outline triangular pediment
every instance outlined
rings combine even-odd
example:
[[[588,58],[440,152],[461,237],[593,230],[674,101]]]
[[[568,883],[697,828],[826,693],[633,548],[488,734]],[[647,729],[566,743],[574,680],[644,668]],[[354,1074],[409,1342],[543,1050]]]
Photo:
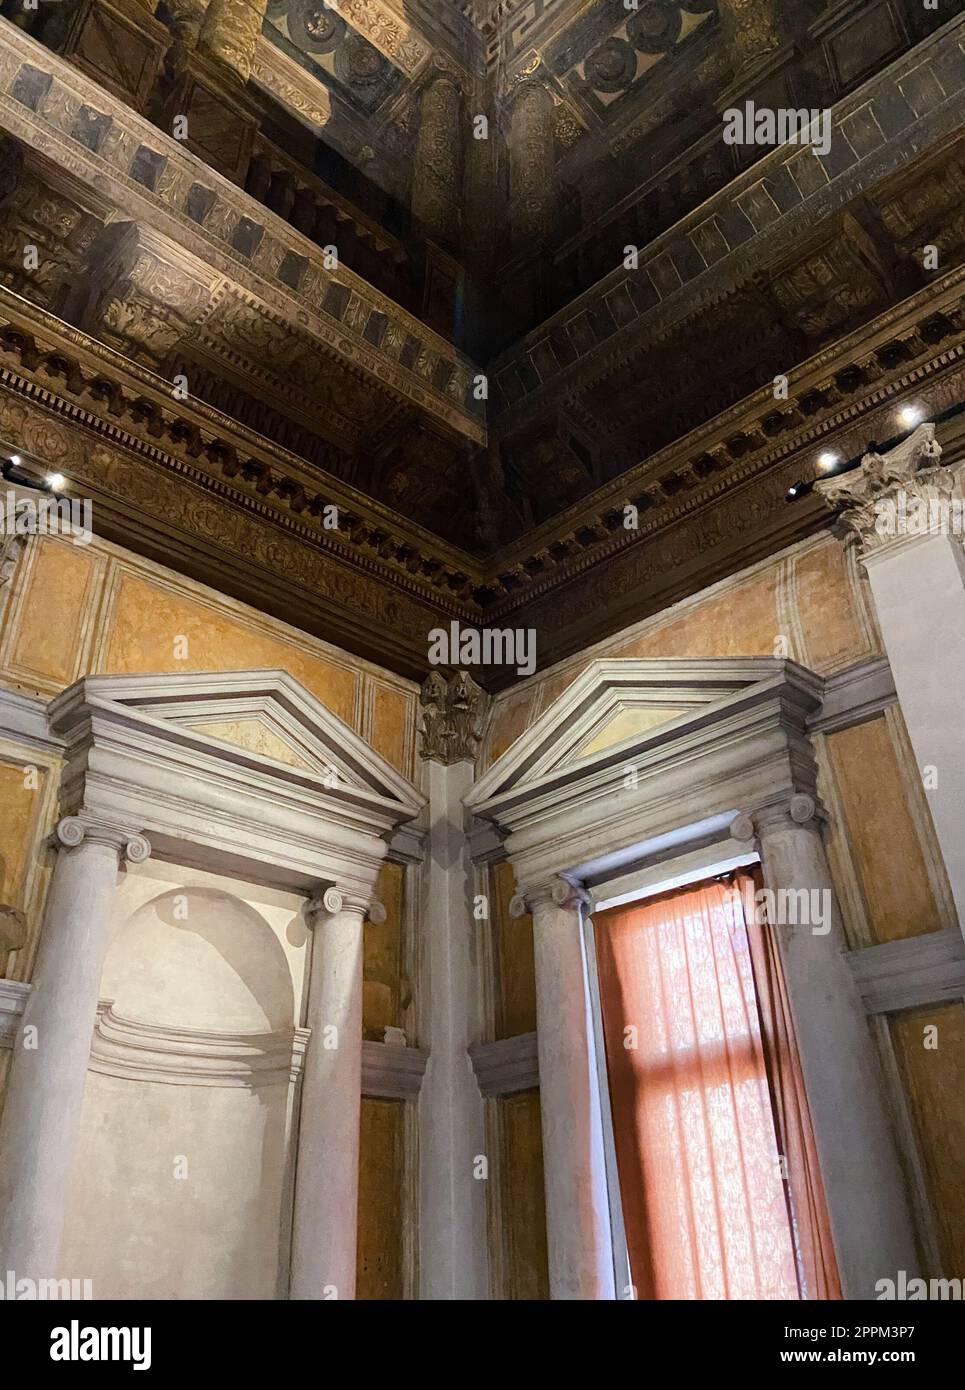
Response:
[[[158,731],[166,728],[197,748],[198,756],[233,758],[268,775],[296,776],[325,790],[346,792],[396,804],[404,820],[418,813],[425,801],[421,794],[358,734],[284,670],[257,670],[238,672],[94,676],[79,682],[51,703],[51,723],[65,731],[88,711],[103,718],[125,711]]]
[[[717,707],[724,708],[753,688],[782,682],[793,663],[767,658],[689,660],[685,659],[648,660],[628,658],[595,660],[477,782],[466,802],[473,809],[504,793],[517,791],[569,769],[590,768],[600,759],[631,755],[650,741],[685,735],[688,728]]]

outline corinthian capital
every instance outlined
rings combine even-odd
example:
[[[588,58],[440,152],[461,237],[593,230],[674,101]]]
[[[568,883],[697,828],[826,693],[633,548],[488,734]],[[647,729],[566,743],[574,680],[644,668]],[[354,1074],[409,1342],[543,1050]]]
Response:
[[[483,718],[489,703],[488,697],[478,684],[464,671],[457,672],[447,681],[439,671],[433,671],[426,679],[420,692],[422,753],[423,758],[448,764],[474,760],[483,731]]]
[[[957,474],[941,465],[942,450],[935,436],[935,425],[925,423],[894,449],[883,454],[870,447],[857,469],[815,482],[815,490],[824,497],[837,514],[842,531],[868,555],[904,538],[928,534],[961,533],[963,502]]]

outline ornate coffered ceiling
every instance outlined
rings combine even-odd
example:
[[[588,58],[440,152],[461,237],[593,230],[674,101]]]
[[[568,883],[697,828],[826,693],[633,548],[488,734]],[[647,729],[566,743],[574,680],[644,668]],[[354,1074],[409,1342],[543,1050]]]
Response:
[[[205,130],[184,84],[143,114],[75,62],[0,23],[0,155],[5,167],[0,223],[0,444],[52,461],[93,496],[108,534],[414,675],[422,668],[427,626],[453,618],[539,625],[541,665],[828,521],[817,498],[788,509],[786,487],[807,472],[819,438],[849,457],[911,387],[942,409],[962,394],[965,17],[911,50],[898,0],[869,0],[881,29],[880,64],[834,99],[830,154],[785,145],[722,170],[719,129],[673,154],[681,101],[719,121],[708,95],[736,70],[720,53],[737,0],[640,0],[639,7],[564,0],[467,8],[416,4],[341,2],[335,11],[276,0],[252,40],[249,87],[226,84],[199,49],[182,78],[233,104],[255,131],[237,164]],[[399,134],[379,158],[417,164],[413,195],[425,229],[376,199],[364,209],[323,180],[256,96],[283,78],[293,93],[358,143],[375,129]],[[613,213],[595,194],[615,150],[635,150],[643,137],[654,167],[599,258],[589,233]],[[838,39],[869,7],[843,0],[811,28],[830,75]],[[487,100],[494,138],[455,144],[449,137]],[[797,70],[767,48],[745,80],[786,83]],[[470,38],[490,31],[499,51],[488,77]],[[577,180],[578,207],[542,196],[562,176]],[[190,141],[168,134],[172,110],[191,110]],[[938,272],[925,271],[923,247],[939,248]],[[775,375],[788,376],[788,400],[774,401]],[[40,249],[37,268],[25,267],[24,244]],[[622,525],[630,503],[641,517],[635,532]],[[640,247],[636,266],[622,258],[627,239]]]

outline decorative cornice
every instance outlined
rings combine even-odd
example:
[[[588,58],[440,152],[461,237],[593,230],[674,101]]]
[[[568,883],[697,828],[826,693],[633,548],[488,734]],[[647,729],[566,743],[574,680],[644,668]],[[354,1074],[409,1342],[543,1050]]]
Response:
[[[103,1000],[99,1003],[91,1050],[90,1069],[98,1073],[128,1079],[180,1085],[254,1088],[297,1080],[300,1073],[311,1030],[303,1028],[264,1033],[199,1030],[139,1022],[116,1014],[113,1001]]]
[[[365,1097],[391,1099],[413,1099],[418,1096],[429,1057],[428,1051],[417,1048],[364,1040],[362,1044],[362,1093]]]
[[[9,1048],[14,1047],[19,1020],[23,1013],[30,990],[30,985],[19,981],[0,979],[0,1047]]]

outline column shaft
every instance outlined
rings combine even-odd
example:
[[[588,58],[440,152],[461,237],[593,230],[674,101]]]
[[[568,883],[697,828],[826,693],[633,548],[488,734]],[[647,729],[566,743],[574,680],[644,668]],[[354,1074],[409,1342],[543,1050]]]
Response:
[[[551,232],[555,197],[554,103],[550,91],[539,82],[528,82],[522,87],[513,104],[510,123],[510,194],[513,223],[518,237],[544,239]]]
[[[785,815],[758,819],[758,834],[766,885],[772,892],[820,891],[831,916],[815,931],[813,925],[775,925],[794,1021],[826,1193],[843,1292],[847,1299],[875,1299],[875,1282],[902,1269],[911,1275],[918,1265],[914,1229],[880,1069],[864,1009],[844,954],[839,915],[818,822],[812,819],[802,824]]]
[[[80,822],[69,819],[57,827],[62,845],[52,875],[34,977],[19,1033],[0,1128],[0,1267],[32,1279],[57,1278],[60,1247],[81,1115],[87,1070],[120,857],[127,837],[80,827]],[[150,849],[140,836],[128,839],[130,858],[146,859]]]
[[[412,212],[428,233],[443,240],[450,240],[458,234],[462,191],[463,140],[461,95],[456,83],[446,77],[437,77],[423,92],[412,191]]]
[[[601,1117],[585,968],[580,902],[572,898],[562,904],[545,891],[532,897],[537,997],[537,1030],[544,1173],[551,1295],[554,1300],[610,1300],[615,1296]]]
[[[354,1298],[356,1281],[361,1083],[364,902],[341,900],[341,894],[329,892],[316,914],[311,958],[307,1023],[312,1028],[303,1071],[295,1182],[290,1295],[292,1299]]]

